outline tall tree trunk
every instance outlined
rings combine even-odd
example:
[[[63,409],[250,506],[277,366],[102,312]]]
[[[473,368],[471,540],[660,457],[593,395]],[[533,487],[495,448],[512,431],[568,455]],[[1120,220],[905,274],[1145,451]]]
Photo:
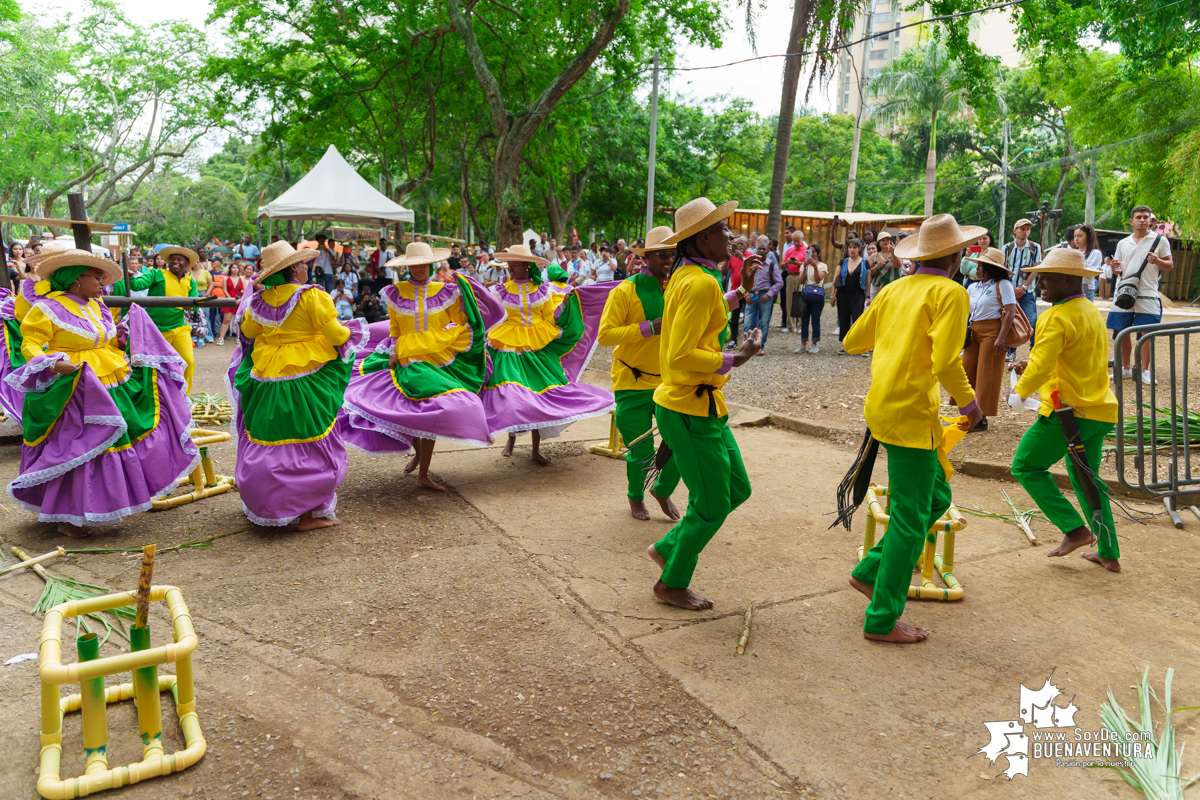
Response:
[[[786,58],[784,70],[781,101],[777,131],[766,232],[770,236],[780,238],[782,206],[799,81],[804,61],[799,55]],[[788,54],[801,52],[809,34],[808,22],[811,17],[813,0],[796,0],[787,48]]]
[[[932,119],[929,146],[927,157],[925,185],[924,216],[928,217],[933,215],[934,197],[936,186],[936,176],[937,158],[936,145],[937,113],[935,112]]]
[[[1084,223],[1090,225],[1095,225],[1095,210],[1096,192],[1099,176],[1099,166],[1096,158],[1093,157],[1088,160],[1088,167],[1085,185],[1086,191],[1084,217]]]

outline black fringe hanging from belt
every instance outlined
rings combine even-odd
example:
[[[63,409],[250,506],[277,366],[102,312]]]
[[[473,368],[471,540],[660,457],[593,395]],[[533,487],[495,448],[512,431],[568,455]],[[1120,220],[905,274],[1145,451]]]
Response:
[[[851,518],[863,501],[871,481],[873,469],[877,456],[879,444],[867,428],[855,460],[839,485],[837,490],[838,516],[829,527],[831,529],[841,523],[847,531],[851,529]]]
[[[626,363],[622,359],[618,359],[618,361],[629,369],[632,373],[635,381],[640,379],[641,376],[646,375],[654,377],[661,377],[660,374],[646,372]]]

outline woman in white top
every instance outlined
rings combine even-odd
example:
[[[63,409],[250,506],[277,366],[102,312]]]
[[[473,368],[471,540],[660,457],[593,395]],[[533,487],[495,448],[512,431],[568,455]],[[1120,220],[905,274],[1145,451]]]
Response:
[[[1103,258],[1095,231],[1091,225],[1084,224],[1076,227],[1073,236],[1073,247],[1085,255],[1085,266],[1090,270],[1104,271]],[[1083,282],[1085,295],[1090,301],[1094,301],[1095,290],[1096,286],[1096,278],[1085,278]]]
[[[608,246],[602,246],[599,259],[594,264],[596,282],[602,283],[615,280],[615,273],[617,266],[616,260],[613,257]]]
[[[976,280],[967,289],[970,298],[969,337],[962,357],[963,365],[973,389],[983,418],[972,431],[987,431],[987,418],[996,414],[1003,380],[1007,347],[1004,342],[1017,312],[1015,292],[1002,251],[990,247],[984,252],[966,259],[977,263]]]
[[[794,352],[816,354],[819,350],[821,313],[825,304],[824,284],[828,274],[828,266],[820,260],[820,246],[809,242],[803,268],[803,283],[800,294],[800,298],[803,305],[800,317],[800,328],[802,343]],[[809,346],[809,331],[810,319],[812,328],[812,344]]]

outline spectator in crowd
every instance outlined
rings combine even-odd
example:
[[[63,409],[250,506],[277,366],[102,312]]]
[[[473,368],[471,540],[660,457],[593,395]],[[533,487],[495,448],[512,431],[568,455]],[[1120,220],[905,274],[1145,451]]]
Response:
[[[530,252],[536,252],[539,245],[538,239],[534,238],[530,238],[527,243]]]
[[[367,258],[367,270],[377,291],[386,285],[384,277],[384,264],[396,256],[389,248],[389,243],[381,237],[377,244],[377,249]]]
[[[807,246],[801,277],[803,283],[800,294],[800,300],[802,309],[798,327],[802,340],[801,345],[793,352],[798,353],[818,354],[821,335],[821,317],[825,301],[824,285],[828,272],[828,266],[820,260],[821,251],[819,245],[814,243]],[[811,324],[811,346],[809,330]]]
[[[971,431],[987,431],[988,417],[996,415],[1004,376],[1006,347],[1004,343],[1016,315],[1017,303],[1015,292],[1002,251],[990,248],[977,255],[968,255],[976,264],[976,279],[967,288],[970,300],[970,307],[967,344],[962,354],[963,365],[983,416]]]
[[[341,281],[346,291],[352,298],[358,296],[359,276],[353,267],[352,262],[347,260],[344,256],[341,267],[341,271],[337,274],[336,279]]]
[[[335,282],[332,298],[339,320],[350,320],[354,318],[353,298],[350,292],[349,292],[343,279],[339,277]]]
[[[241,241],[234,249],[234,255],[239,258],[254,261],[256,264],[260,258],[260,251],[258,247],[252,243],[252,239],[251,234],[246,233],[241,236]]]
[[[1133,309],[1121,310],[1114,304],[1109,310],[1107,326],[1115,336],[1128,327],[1160,323],[1162,318],[1162,305],[1158,293],[1161,272],[1171,270],[1174,265],[1168,240],[1150,230],[1152,211],[1148,206],[1139,205],[1132,208],[1131,219],[1132,234],[1118,242],[1113,258],[1108,261],[1108,266],[1117,280],[1113,297],[1126,285],[1136,286],[1137,293]],[[1121,341],[1121,378],[1127,380],[1133,377],[1130,361],[1132,346],[1131,336]],[[1149,364],[1149,342],[1141,343],[1139,362],[1144,367]],[[1143,368],[1140,376],[1143,384],[1150,384],[1154,381],[1150,369]]]
[[[341,258],[341,264],[350,266],[351,272],[355,274],[357,279],[357,274],[360,267],[359,259],[355,256],[353,246],[349,244],[342,247]],[[349,285],[347,288],[350,289]]]
[[[799,330],[799,320],[791,316],[795,295],[802,290],[803,282],[802,273],[806,259],[808,246],[802,230],[792,229],[790,233],[790,241],[784,251],[783,255],[782,268],[785,275],[785,285],[781,310],[783,314],[783,321],[787,330],[794,332]]]
[[[1027,271],[1042,262],[1042,250],[1040,244],[1030,241],[1029,236],[1032,229],[1032,221],[1023,217],[1016,222],[1013,229],[1014,240],[1006,243],[1003,249],[1006,266],[1012,276],[1017,303],[1024,313],[1035,332],[1029,343],[1031,350],[1036,338],[1036,324],[1037,312],[1035,290],[1037,273]],[[1008,348],[1007,361],[1012,361],[1016,353],[1016,348]]]
[[[895,255],[892,235],[885,230],[877,235],[877,255],[868,261],[870,269],[869,277],[870,287],[870,296],[867,304],[882,288],[905,274],[903,261]]]
[[[865,308],[866,291],[869,268],[865,266],[862,254],[865,245],[858,239],[848,239],[845,244],[847,254],[840,263],[834,281],[830,303],[837,308],[839,327],[838,331],[839,341],[844,341],[846,335]]]
[[[7,265],[10,270],[10,280],[14,281],[14,289],[16,281],[24,278],[26,272],[25,251],[24,244],[14,240],[9,243],[7,258]]]
[[[777,258],[771,250],[769,237],[763,235],[758,238],[757,254],[763,259],[762,266],[756,274],[753,289],[745,299],[746,310],[744,314],[745,330],[749,332],[759,328],[762,334],[762,346],[757,355],[761,356],[765,354],[773,305],[784,285]]]
[[[455,272],[459,271],[462,267],[462,250],[460,246],[454,243],[451,248],[451,254],[449,257],[447,262],[449,269]]]
[[[332,293],[334,275],[340,268],[340,257],[336,250],[328,248],[328,237],[324,233],[315,235],[315,240],[317,244],[317,256],[312,262],[311,274],[313,283],[320,285],[328,293]]]
[[[632,274],[628,267],[628,259],[632,254],[628,249],[624,239],[618,239],[614,256],[617,263],[618,272],[624,273],[627,276]]]
[[[977,244],[982,248],[980,252],[986,252],[987,249],[996,247],[994,238],[989,229],[984,231],[986,232],[978,239]]]
[[[593,263],[586,258],[586,251],[577,244],[573,244],[571,259],[566,270],[571,284],[575,286],[591,285],[596,282],[595,277],[595,269]]]
[[[594,273],[596,282],[602,283],[606,282],[610,282],[616,279],[617,263],[608,245],[603,245],[600,250],[600,257],[594,265]]]
[[[599,248],[600,244],[599,239],[593,239],[589,249],[583,250],[582,254],[590,264],[594,265],[600,258]]]
[[[211,260],[206,262],[203,258],[197,260],[192,266],[192,277],[196,284],[198,296],[208,295],[209,285],[214,275],[222,270],[222,262],[214,254]],[[205,317],[206,323],[205,343],[214,341],[216,330],[216,322],[219,318],[218,309],[212,308],[203,308],[200,313]]]
[[[734,242],[726,269],[727,286],[737,287],[741,285],[741,273],[748,247],[748,242],[745,236],[737,236]],[[730,311],[730,336],[726,343],[726,350],[736,351],[740,348],[739,335],[739,328],[743,313],[743,303],[739,303],[738,307]]]
[[[1087,224],[1082,224],[1075,227],[1072,241],[1074,249],[1078,250],[1084,254],[1086,269],[1103,272],[1103,257],[1094,227]],[[1085,295],[1090,301],[1094,301],[1096,282],[1096,278],[1083,278],[1083,286]]]
[[[537,254],[544,256],[549,252],[553,250],[553,240],[549,239],[547,231],[542,231],[540,234],[540,241],[534,249]]]
[[[369,285],[363,283],[360,299],[355,309],[354,316],[364,318],[370,323],[377,322],[384,318],[384,314],[383,307],[379,299],[373,292]]]
[[[504,283],[508,278],[508,271],[503,262],[491,260],[490,256],[486,249],[481,249],[477,261],[477,268],[480,281],[487,288]]]

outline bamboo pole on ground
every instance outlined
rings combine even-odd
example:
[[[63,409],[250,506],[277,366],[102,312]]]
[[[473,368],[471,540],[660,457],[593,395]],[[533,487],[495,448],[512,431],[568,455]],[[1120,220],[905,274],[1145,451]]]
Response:
[[[750,630],[752,618],[753,609],[752,605],[747,607],[744,619],[744,624],[741,635],[738,641],[736,651],[739,655],[744,654],[750,634]]]

